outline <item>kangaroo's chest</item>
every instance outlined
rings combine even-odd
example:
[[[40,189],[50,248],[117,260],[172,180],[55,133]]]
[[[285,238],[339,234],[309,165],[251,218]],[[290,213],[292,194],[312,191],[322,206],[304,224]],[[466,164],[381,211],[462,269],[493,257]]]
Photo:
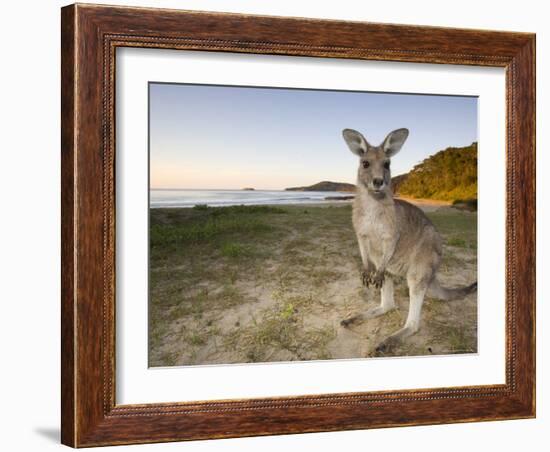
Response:
[[[354,226],[358,234],[362,235],[383,236],[395,234],[396,224],[396,218],[395,209],[393,206],[383,207],[364,207],[354,211]]]
[[[369,252],[372,257],[382,254],[384,243],[387,241],[392,240],[397,232],[397,227],[395,209],[393,206],[387,206],[379,207],[375,205],[371,207],[365,206],[354,210],[354,216],[353,221],[355,230],[358,237],[367,247]]]

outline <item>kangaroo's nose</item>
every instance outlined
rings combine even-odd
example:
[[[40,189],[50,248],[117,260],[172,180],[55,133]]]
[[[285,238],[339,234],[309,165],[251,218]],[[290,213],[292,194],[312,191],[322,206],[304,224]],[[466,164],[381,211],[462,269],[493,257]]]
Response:
[[[373,180],[373,184],[376,188],[380,188],[381,187],[383,183],[383,179],[379,178],[374,178]]]

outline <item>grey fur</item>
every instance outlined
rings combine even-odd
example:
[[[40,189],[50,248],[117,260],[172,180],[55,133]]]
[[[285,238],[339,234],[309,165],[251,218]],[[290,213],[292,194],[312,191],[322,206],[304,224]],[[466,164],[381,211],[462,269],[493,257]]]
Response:
[[[409,288],[410,299],[408,316],[404,326],[375,347],[377,353],[382,354],[387,352],[401,341],[418,331],[420,324],[420,315],[425,294],[445,300],[460,298],[477,290],[477,282],[465,287],[450,289],[442,287],[436,279],[436,273],[441,263],[442,251],[442,239],[435,227],[422,211],[415,206],[402,200],[394,199],[391,184],[390,158],[399,152],[409,133],[407,129],[398,129],[390,133],[380,146],[371,146],[360,132],[350,129],[344,129],[343,136],[351,151],[360,157],[357,179],[357,191],[353,206],[352,220],[359,246],[363,264],[363,284],[381,289],[381,304],[377,307],[342,321],[343,326],[381,315],[396,307],[393,295],[393,276],[405,277]]]

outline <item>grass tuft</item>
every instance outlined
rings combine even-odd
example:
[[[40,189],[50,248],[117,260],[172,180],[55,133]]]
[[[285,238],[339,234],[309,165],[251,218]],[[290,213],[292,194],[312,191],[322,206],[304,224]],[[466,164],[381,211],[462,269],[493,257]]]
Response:
[[[234,243],[228,242],[230,243],[224,243],[221,248],[221,252],[222,256],[230,258],[237,258],[249,256],[251,255],[251,248],[242,244]]]

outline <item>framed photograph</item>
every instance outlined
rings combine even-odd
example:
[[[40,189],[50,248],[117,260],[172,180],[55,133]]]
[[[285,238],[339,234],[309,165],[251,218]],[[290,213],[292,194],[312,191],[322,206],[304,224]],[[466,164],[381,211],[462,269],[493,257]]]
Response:
[[[62,443],[78,447],[524,418],[535,417],[535,38],[534,34],[77,4],[62,8]]]

